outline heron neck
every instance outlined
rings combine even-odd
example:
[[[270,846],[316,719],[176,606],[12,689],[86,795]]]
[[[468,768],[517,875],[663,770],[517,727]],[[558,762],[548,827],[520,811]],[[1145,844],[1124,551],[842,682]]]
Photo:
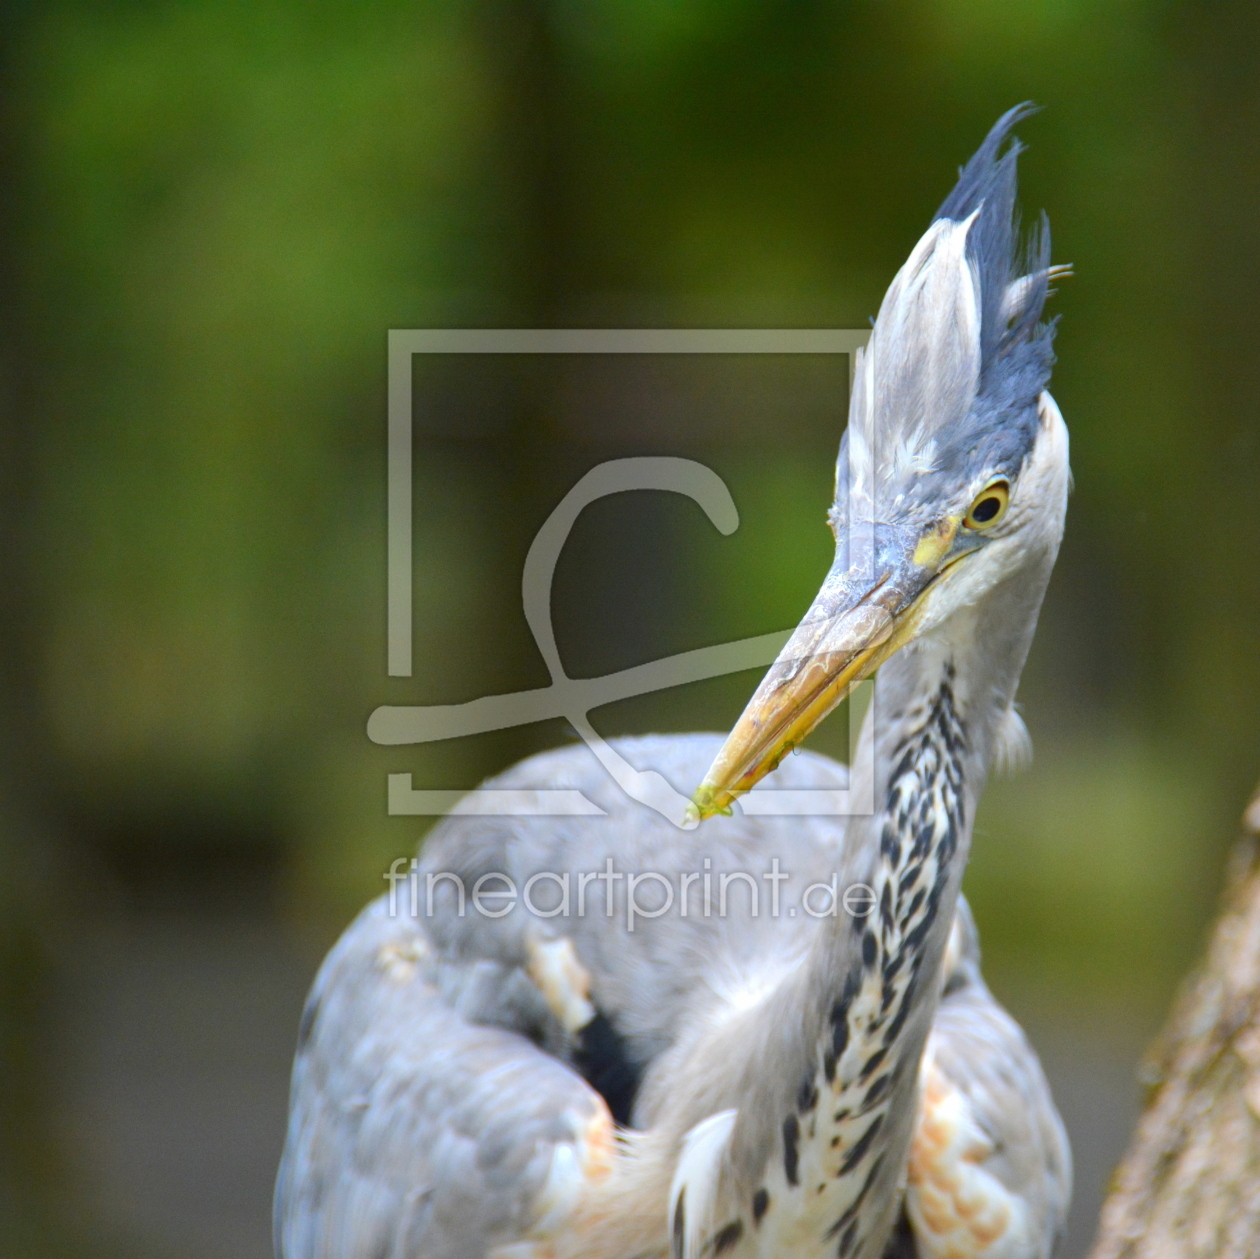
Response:
[[[1007,722],[1053,559],[1052,554],[991,588],[980,602],[961,610],[889,661],[881,671],[861,735],[865,745],[854,759],[853,797],[874,802],[871,814],[851,817],[845,849],[858,857],[854,870],[875,892],[874,908],[863,918],[842,916],[815,959],[815,983],[841,992],[878,991],[882,1046],[910,1052],[925,1035],[935,1006],[936,981],[968,854],[975,812],[1003,725]]]
[[[871,852],[876,850],[880,836],[895,808],[896,789],[907,749],[914,744],[940,744],[947,754],[941,759],[959,774],[967,803],[959,856],[965,860],[974,812],[1010,712],[1031,642],[1053,557],[1043,564],[1033,565],[992,588],[980,602],[957,611],[949,620],[904,649],[885,664],[877,678],[873,703],[865,718],[861,738],[873,742],[873,755],[855,758],[855,787],[863,788],[862,774],[869,774],[874,813],[851,823],[866,829]],[[956,747],[948,747],[938,723],[946,716],[955,728]]]
[[[867,746],[855,755],[851,800],[873,799],[873,813],[852,817],[838,860],[849,883],[866,882],[876,894],[873,908],[864,917],[838,912],[813,943],[808,963],[780,993],[779,1015],[765,1034],[765,1067],[749,1073],[767,1094],[756,1105],[740,1105],[753,1131],[761,1114],[782,1117],[782,1169],[769,1168],[771,1198],[810,1185],[791,1227],[849,1241],[851,1259],[867,1259],[883,1251],[915,1116],[919,1057],[936,1009],[941,962],[966,861],[974,813],[1001,724],[1006,718],[1035,624],[1049,563],[1042,572],[1018,574],[884,665],[861,735]],[[763,1230],[762,1242],[791,1242]],[[747,1146],[763,1150],[768,1132]]]

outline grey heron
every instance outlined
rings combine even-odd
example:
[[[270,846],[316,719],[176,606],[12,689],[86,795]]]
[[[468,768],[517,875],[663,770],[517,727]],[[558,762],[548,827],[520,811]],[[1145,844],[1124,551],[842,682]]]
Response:
[[[1017,141],[1007,142],[1023,106],[998,121],[887,291],[858,367],[830,517],[838,551],[820,592],[729,736],[657,736],[616,741],[621,756],[696,791],[697,829],[685,830],[625,797],[583,745],[541,754],[505,772],[491,786],[578,788],[604,816],[444,819],[429,836],[411,894],[374,901],[345,933],[320,969],[300,1026],[287,1139],[276,1191],[276,1248],[281,1259],[695,1259],[798,1256],[1047,1259],[1064,1224],[1071,1178],[1067,1140],[1033,1049],[982,982],[975,930],[960,891],[977,803],[991,767],[1025,739],[1014,696],[1063,529],[1069,480],[1067,430],[1048,391],[1053,327],[1041,321],[1051,271],[1045,222],[1022,251],[1015,223]],[[874,810],[846,818],[760,816],[736,802],[770,772],[778,789],[868,789]],[[809,752],[784,759],[858,682],[880,669],[853,771]],[[857,887],[865,897],[851,912],[840,893]]]

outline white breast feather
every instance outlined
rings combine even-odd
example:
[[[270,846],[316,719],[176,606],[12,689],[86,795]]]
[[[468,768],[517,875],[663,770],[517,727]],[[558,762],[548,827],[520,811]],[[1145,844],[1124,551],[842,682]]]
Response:
[[[683,1226],[680,1237],[675,1232],[674,1259],[699,1259],[705,1242],[712,1232],[714,1208],[720,1180],[737,1114],[737,1110],[729,1109],[713,1115],[691,1128],[685,1137],[669,1195],[671,1227],[676,1220],[681,1197]]]

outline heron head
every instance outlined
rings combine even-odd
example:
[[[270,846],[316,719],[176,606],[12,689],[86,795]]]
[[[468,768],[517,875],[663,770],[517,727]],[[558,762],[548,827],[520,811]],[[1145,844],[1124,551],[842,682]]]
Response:
[[[695,806],[702,817],[721,811],[763,777],[863,680],[903,646],[946,628],[963,609],[980,606],[989,592],[1032,564],[1052,562],[1062,531],[1069,476],[1066,427],[1046,388],[1053,359],[1053,325],[1040,322],[1050,280],[1049,235],[1044,215],[1027,246],[1020,246],[1015,208],[1017,141],[1003,149],[1012,126],[1029,111],[1021,105],[998,121],[889,288],[864,351],[858,354],[849,420],[837,463],[836,496],[828,518],[837,539],[836,559],[815,600],[755,693],[696,794]]]

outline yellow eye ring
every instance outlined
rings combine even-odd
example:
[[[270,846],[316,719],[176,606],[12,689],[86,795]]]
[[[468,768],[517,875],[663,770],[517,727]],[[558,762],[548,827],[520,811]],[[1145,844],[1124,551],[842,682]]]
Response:
[[[1009,505],[1009,483],[1004,480],[996,480],[982,490],[973,502],[963,523],[966,528],[979,531],[989,529],[1000,521],[1005,514]]]

